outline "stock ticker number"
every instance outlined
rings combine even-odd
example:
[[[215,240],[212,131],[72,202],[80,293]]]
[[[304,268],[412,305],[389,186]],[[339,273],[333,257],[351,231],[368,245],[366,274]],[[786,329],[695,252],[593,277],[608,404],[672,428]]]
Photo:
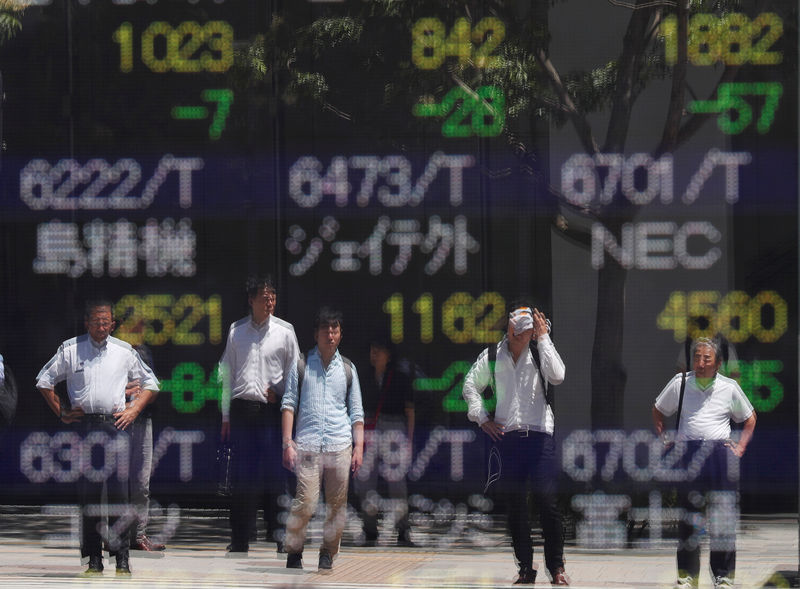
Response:
[[[426,70],[439,69],[448,57],[456,57],[461,64],[472,63],[475,67],[488,69],[502,66],[502,57],[493,54],[505,38],[505,25],[498,18],[488,17],[481,20],[472,29],[466,17],[457,19],[448,35],[444,22],[436,18],[422,18],[415,23],[412,29],[412,60],[418,68]]]
[[[774,65],[782,62],[782,52],[770,50],[783,33],[783,22],[776,13],[762,13],[752,20],[742,13],[733,13],[722,16],[706,13],[697,13],[688,20],[688,40],[687,55],[691,64],[699,66],[708,66],[720,62],[729,65],[742,65],[748,63],[755,65]],[[672,15],[664,19],[660,29],[665,41],[665,55],[668,65],[677,64],[678,56],[677,17]]]
[[[775,343],[788,329],[788,306],[785,300],[775,291],[762,291],[751,297],[743,291],[732,291],[724,295],[718,291],[673,291],[657,318],[657,325],[659,329],[674,331],[675,342],[683,342],[687,337],[694,339],[701,337],[713,337],[720,332],[733,343],[745,342],[751,336],[761,343]]]
[[[195,294],[185,294],[177,297],[167,294],[134,295],[130,294],[122,297],[115,305],[115,315],[118,319],[117,337],[133,345],[147,344],[153,346],[158,346],[170,343],[183,346],[196,346],[206,343],[217,344],[222,341],[222,312],[221,297],[213,294],[206,300]]]
[[[234,33],[233,28],[227,21],[212,21],[202,24],[192,21],[182,22],[174,27],[166,22],[158,21],[150,24],[140,35],[141,60],[152,72],[159,73],[175,72],[180,73],[196,73],[200,72],[221,73],[225,72],[232,66],[234,55],[233,49]],[[124,22],[113,33],[112,40],[120,46],[120,72],[129,73],[133,70],[136,35],[133,25],[129,22]]]
[[[498,18],[490,17],[482,19],[473,27],[467,18],[458,18],[448,33],[445,23],[438,19],[430,17],[417,20],[412,29],[412,61],[421,70],[435,70],[443,66],[448,58],[457,58],[459,66],[470,66],[480,70],[500,67],[504,65],[503,57],[494,54],[505,38],[505,25]],[[501,88],[489,85],[472,88],[462,82],[449,90],[439,103],[433,95],[423,95],[411,111],[415,117],[445,118],[442,128],[442,135],[447,138],[490,137],[500,135],[505,125],[505,95]]]
[[[492,343],[500,340],[503,332],[495,327],[505,314],[506,304],[504,299],[498,292],[487,292],[475,297],[465,292],[456,292],[449,296],[441,305],[440,312],[442,333],[455,344],[482,343]],[[412,312],[419,316],[419,333],[421,343],[433,342],[435,305],[432,293],[422,293],[411,305]],[[395,343],[402,343],[406,337],[405,328],[405,299],[401,293],[394,293],[384,303],[382,309],[389,317],[391,339]]]

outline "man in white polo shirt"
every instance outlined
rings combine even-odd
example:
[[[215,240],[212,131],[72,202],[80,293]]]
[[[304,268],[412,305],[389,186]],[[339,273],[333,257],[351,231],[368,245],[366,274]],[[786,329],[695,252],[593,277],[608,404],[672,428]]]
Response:
[[[716,340],[700,338],[691,347],[693,372],[676,374],[657,397],[652,413],[656,430],[660,436],[665,433],[665,417],[678,413],[676,446],[671,452],[680,452],[686,479],[679,487],[679,501],[685,512],[679,524],[679,540],[677,554],[678,578],[675,589],[691,589],[697,587],[700,568],[699,532],[701,527],[703,507],[709,510],[710,562],[715,589],[732,587],[735,570],[735,537],[736,533],[738,466],[730,467],[742,457],[752,437],[756,421],[756,415],[752,405],[736,381],[717,373],[723,360]],[[744,424],[738,442],[731,439],[731,420]]]
[[[101,504],[103,500],[103,487],[105,482],[108,502],[115,507],[109,511],[109,531],[106,537],[112,551],[116,552],[116,574],[130,575],[127,529],[116,529],[121,510],[127,510],[128,498],[127,484],[129,435],[130,428],[160,386],[153,372],[130,345],[110,335],[115,326],[112,303],[105,301],[93,301],[86,304],[85,325],[88,333],[63,342],[57,352],[38,374],[36,385],[52,410],[64,424],[74,424],[86,439],[105,440],[105,458],[114,457],[117,461],[111,468],[105,463],[102,469],[111,471],[106,480],[89,480],[88,476],[81,477],[79,485],[83,517],[81,549],[82,557],[88,559],[87,575],[102,575]],[[142,389],[137,401],[126,406],[126,384],[138,379]],[[63,407],[54,389],[56,384],[66,379],[70,407]]]

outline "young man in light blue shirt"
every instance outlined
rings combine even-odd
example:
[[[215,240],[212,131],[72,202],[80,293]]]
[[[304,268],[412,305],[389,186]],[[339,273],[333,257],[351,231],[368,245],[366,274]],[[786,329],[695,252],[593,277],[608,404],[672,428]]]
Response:
[[[297,487],[286,529],[287,568],[302,568],[302,554],[307,526],[316,509],[321,483],[325,486],[327,512],[320,551],[318,568],[323,571],[332,569],[332,561],[338,551],[345,524],[349,471],[357,472],[363,461],[364,418],[360,385],[355,367],[337,352],[342,335],[342,315],[338,312],[322,307],[316,318],[314,335],[317,346],[309,353],[306,362],[300,361],[290,375],[288,385],[282,401],[283,465],[297,475]],[[293,440],[292,432],[296,422],[296,433]]]

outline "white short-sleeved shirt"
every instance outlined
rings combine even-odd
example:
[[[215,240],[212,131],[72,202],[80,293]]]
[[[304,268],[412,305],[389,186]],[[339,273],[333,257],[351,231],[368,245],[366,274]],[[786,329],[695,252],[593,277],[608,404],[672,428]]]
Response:
[[[56,353],[41,370],[37,377],[36,388],[53,389],[57,383],[66,380],[67,388],[72,409],[81,409],[88,414],[110,414],[125,410],[125,389],[128,382],[138,378],[143,389],[159,391],[159,383],[151,368],[144,363],[138,353],[127,343],[109,335],[101,345],[95,342],[87,333],[63,342]]]
[[[753,406],[736,381],[718,373],[709,386],[704,390],[698,386],[693,372],[688,372],[686,378],[683,406],[677,436],[679,440],[723,440],[729,438],[731,433],[730,419],[740,423],[748,419],[754,412]],[[681,383],[681,374],[676,374],[658,396],[655,402],[656,409],[667,417],[677,412]]]
[[[229,420],[230,404],[231,399],[238,399],[268,403],[267,389],[271,387],[280,397],[284,393],[289,373],[297,360],[299,348],[293,327],[287,322],[271,315],[263,324],[257,326],[249,316],[233,323],[230,327],[226,347],[220,362],[223,389],[221,402],[223,421]]]

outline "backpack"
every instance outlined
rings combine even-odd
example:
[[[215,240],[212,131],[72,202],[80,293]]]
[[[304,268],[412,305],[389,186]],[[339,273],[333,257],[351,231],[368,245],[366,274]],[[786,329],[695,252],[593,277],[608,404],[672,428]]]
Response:
[[[540,379],[544,387],[545,399],[551,410],[554,409],[554,401],[552,393],[552,386],[546,379],[542,373],[538,348],[535,342],[531,341],[528,346],[531,352],[532,358],[539,374]],[[491,345],[487,348],[487,352],[491,374],[491,387],[495,390],[495,367],[497,356],[497,345]]]

